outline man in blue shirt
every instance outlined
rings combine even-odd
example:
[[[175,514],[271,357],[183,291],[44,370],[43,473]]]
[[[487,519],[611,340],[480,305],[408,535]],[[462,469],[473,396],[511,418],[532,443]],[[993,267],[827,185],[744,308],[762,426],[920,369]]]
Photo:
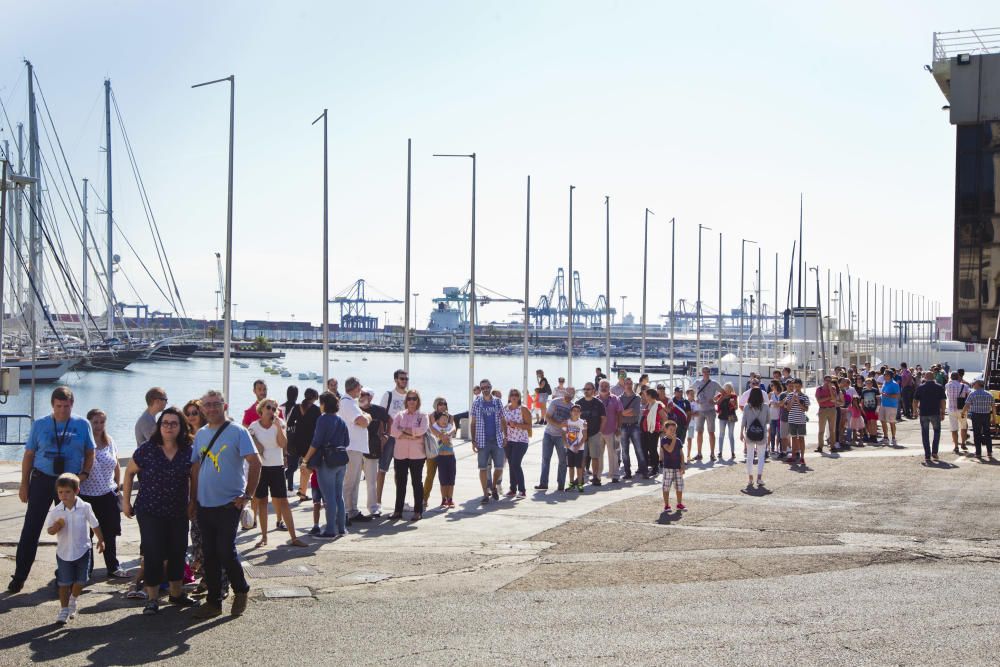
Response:
[[[888,443],[891,428],[891,445],[896,446],[896,421],[901,393],[901,387],[895,380],[891,369],[884,372],[884,382],[882,386],[881,401],[879,412],[883,436],[882,443]]]
[[[8,588],[9,592],[16,593],[21,590],[35,560],[39,537],[50,507],[57,501],[55,484],[58,476],[65,472],[77,473],[83,481],[88,478],[94,462],[95,443],[90,423],[85,419],[71,413],[75,397],[69,387],[61,386],[53,390],[51,397],[52,414],[37,420],[33,423],[23,455],[19,499],[28,505],[16,553],[16,567]]]
[[[491,496],[487,473],[491,460],[493,465],[492,498],[496,501],[499,497],[498,491],[503,472],[504,462],[504,440],[505,422],[501,401],[492,395],[492,385],[488,379],[484,379],[480,382],[481,394],[474,402],[470,410],[470,432],[473,450],[477,453],[480,480],[484,496],[482,502],[484,504],[489,502]]]
[[[205,604],[195,613],[198,618],[211,618],[221,614],[221,572],[224,567],[235,594],[231,612],[233,616],[241,616],[247,605],[249,587],[238,558],[235,542],[241,512],[257,487],[261,471],[261,461],[246,429],[227,419],[225,401],[221,392],[209,390],[201,400],[208,424],[196,433],[192,455],[191,480],[192,500],[189,510],[190,518],[197,518],[202,535],[205,577],[208,594]]]

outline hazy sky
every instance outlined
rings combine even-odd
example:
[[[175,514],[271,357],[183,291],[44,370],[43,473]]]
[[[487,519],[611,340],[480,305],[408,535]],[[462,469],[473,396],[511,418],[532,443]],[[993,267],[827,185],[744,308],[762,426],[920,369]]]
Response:
[[[403,292],[406,140],[413,138],[413,289],[419,293],[419,324],[426,324],[430,298],[469,279],[470,160],[432,159],[431,153],[479,153],[477,283],[509,296],[523,296],[525,176],[532,175],[531,302],[550,289],[557,267],[567,264],[568,185],[576,185],[574,258],[586,302],[604,291],[604,195],[611,195],[612,305],[637,314],[641,300],[643,210],[651,208],[649,317],[666,312],[669,303],[670,217],[677,218],[677,297],[695,301],[697,224],[707,225],[703,298],[714,311],[717,302],[718,232],[724,233],[723,286],[728,308],[738,300],[740,238],[758,240],[763,250],[765,303],[773,303],[775,253],[780,253],[779,303],[783,309],[800,192],[805,192],[805,259],[823,268],[840,271],[939,300],[950,309],[952,282],[954,131],[941,107],[946,102],[924,66],[931,58],[932,32],[991,26],[997,22],[996,2],[526,2],[77,2],[9,3],[0,50],[0,94],[14,123],[27,116],[23,58],[31,58],[76,178],[89,177],[103,197],[103,79],[110,76],[188,312],[197,318],[213,316],[217,283],[214,252],[225,250],[227,87],[190,89],[192,83],[236,74],[234,302],[236,318],[321,319],[322,131],[310,121],[330,108],[331,295],[362,277],[383,293],[400,298]],[[151,239],[119,134],[115,129],[115,217],[157,275]],[[151,307],[165,307],[131,253],[122,248],[122,267]],[[518,305],[485,307],[482,321],[508,319]],[[135,303],[133,291],[119,279],[118,299]],[[747,285],[752,284],[757,252],[748,249]],[[105,225],[92,196],[91,224]],[[13,136],[5,121],[1,139]]]

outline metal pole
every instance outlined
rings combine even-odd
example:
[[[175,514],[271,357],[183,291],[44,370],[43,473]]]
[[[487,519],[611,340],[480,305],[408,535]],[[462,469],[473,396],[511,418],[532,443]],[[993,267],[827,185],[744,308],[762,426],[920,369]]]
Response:
[[[30,335],[31,357],[31,418],[35,418],[37,339],[37,320],[39,311],[45,305],[39,302],[40,295],[44,293],[44,273],[41,267],[40,227],[41,223],[41,182],[35,179],[31,185],[31,193],[29,203],[29,247]],[[28,140],[29,160],[29,176],[36,179],[40,178],[40,163],[37,120],[34,91],[33,66],[29,61],[25,61],[27,66],[29,117],[29,136]]]
[[[671,260],[670,283],[670,308],[669,312],[670,322],[670,379],[672,384],[674,379],[675,365],[675,268],[676,228],[676,219],[672,218],[670,222],[671,226]]]
[[[233,235],[233,194],[234,172],[234,131],[235,109],[235,76],[231,75],[224,78],[193,85],[192,89],[226,81],[230,83],[230,108],[228,174],[227,219],[227,233],[224,296],[223,304],[224,308],[223,391],[226,400],[231,402],[230,391],[230,378],[232,327],[232,257]],[[110,221],[110,201],[108,205]]]
[[[573,372],[573,307],[575,286],[576,282],[574,278],[573,265],[573,193],[575,186],[569,185],[569,227],[568,250],[569,279],[570,283],[569,287],[568,308],[568,327],[567,331],[568,337],[567,353],[568,357],[567,382],[567,386],[573,386],[573,382],[572,378]]]
[[[701,324],[702,314],[701,310],[702,298],[701,290],[702,284],[702,231],[708,228],[699,223],[698,230],[697,280],[696,315],[696,370],[701,364]]]
[[[611,375],[611,318],[610,301],[611,297],[610,290],[610,199],[608,195],[605,197],[606,217],[606,310],[605,314],[606,324],[606,366],[605,373],[610,379]]]
[[[804,257],[803,250],[803,193],[800,192],[800,209],[799,232],[799,259],[798,266],[799,270],[798,283],[798,306],[801,308],[803,304],[802,302],[803,296],[802,284],[803,258]]]
[[[823,367],[823,374],[817,373],[816,382],[818,386],[822,380],[822,375],[829,373],[829,369],[823,332],[822,314],[820,296],[819,266],[811,268],[816,272],[816,296],[817,310],[819,315],[818,320],[819,331],[818,335],[820,342]]]
[[[719,249],[718,302],[718,326],[717,330],[718,364],[718,373],[721,379],[722,340],[723,328],[722,282],[723,251],[722,240],[722,234],[720,231],[719,236]]]
[[[113,337],[114,316],[115,308],[113,285],[114,262],[113,257],[113,204],[112,149],[110,103],[111,86],[109,78],[104,81],[105,93],[106,157],[106,239],[106,271],[107,291],[106,334],[109,339]]]
[[[323,119],[323,272],[323,312],[322,335],[322,371],[324,387],[329,378],[329,257],[328,192],[328,110],[325,108],[323,112],[312,124]],[[409,258],[407,254],[407,263]]]
[[[525,263],[524,310],[523,362],[523,384],[524,398],[526,402],[530,389],[528,382],[529,374],[529,297],[530,251],[531,192],[531,175],[527,176],[526,201]]]
[[[469,405],[471,410],[473,398],[472,388],[475,383],[475,328],[478,321],[477,313],[476,280],[475,272],[476,262],[476,192],[477,162],[476,153],[471,153],[472,167],[472,199],[471,222],[471,261],[470,272],[471,276],[470,289],[471,304],[470,313],[469,348],[469,375],[468,379]]]
[[[14,203],[15,207],[14,220],[14,243],[19,252],[23,249],[24,241],[23,218],[23,188],[18,188],[15,192]],[[17,295],[15,300],[18,314],[23,313],[24,295],[24,271],[17,271],[14,286]],[[17,123],[18,135],[17,143],[18,149],[18,161],[17,174],[24,175],[24,149],[23,134],[24,128],[23,123]]]
[[[774,361],[774,368],[777,368],[778,352],[778,316],[779,302],[778,298],[779,288],[779,254],[775,252],[774,303],[774,317],[773,344],[772,357]]]
[[[761,289],[762,277],[762,251],[759,245],[758,248],[757,288],[757,329],[758,333],[757,356],[757,373],[762,376],[762,354],[761,349],[763,341],[761,310],[761,297],[762,293]]]
[[[3,340],[5,312],[4,299],[6,286],[5,281],[5,272],[2,267],[6,267],[6,229],[8,196],[7,198],[9,154],[5,152],[2,168],[2,180],[0,180],[0,217],[0,369],[3,364]]]
[[[645,208],[644,233],[643,274],[642,305],[641,339],[640,373],[645,373],[646,351],[647,290],[648,264],[648,218],[651,213],[650,209]]]
[[[412,139],[407,139],[407,165],[406,194],[405,265],[404,294],[409,294],[411,286],[411,198],[412,154]],[[410,323],[410,311],[409,300],[407,297],[405,307],[404,341],[403,368],[409,374],[410,348],[411,344]]]

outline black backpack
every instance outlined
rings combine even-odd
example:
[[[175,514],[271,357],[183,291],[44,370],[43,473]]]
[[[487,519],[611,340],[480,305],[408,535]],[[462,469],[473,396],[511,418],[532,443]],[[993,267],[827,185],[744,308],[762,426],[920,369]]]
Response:
[[[760,422],[758,418],[754,418],[754,420],[746,427],[746,434],[748,439],[755,442],[763,441],[767,435],[764,427]]]

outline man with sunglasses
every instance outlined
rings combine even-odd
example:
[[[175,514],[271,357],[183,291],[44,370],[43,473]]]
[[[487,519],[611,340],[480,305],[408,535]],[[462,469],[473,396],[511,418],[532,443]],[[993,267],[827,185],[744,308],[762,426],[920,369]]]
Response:
[[[137,421],[134,429],[137,446],[143,444],[148,441],[152,434],[156,431],[157,425],[156,416],[166,408],[168,400],[166,392],[163,388],[157,387],[153,387],[146,392],[145,399],[147,407]]]
[[[504,450],[504,434],[506,430],[506,422],[504,418],[502,402],[493,396],[491,382],[484,378],[480,383],[481,395],[473,404],[470,410],[470,433],[473,451],[478,455],[479,476],[483,493],[482,504],[489,503],[491,496],[494,501],[499,499],[498,491],[502,476],[505,459]],[[493,465],[492,486],[491,491],[488,476],[488,470],[491,460]]]
[[[405,405],[408,386],[408,372],[402,369],[398,369],[393,373],[394,387],[383,394],[380,404],[388,413],[390,420],[394,419],[396,415],[404,409]],[[395,439],[390,435],[388,440],[384,443],[378,465],[377,484],[377,504],[381,508],[385,476],[393,462]]]
[[[587,446],[586,451],[589,458],[592,471],[591,484],[595,486],[601,486],[600,473],[602,463],[603,443],[601,433],[606,421],[606,414],[604,406],[595,395],[595,385],[588,381],[584,387],[584,397],[575,402],[581,409],[581,417],[587,423]]]

